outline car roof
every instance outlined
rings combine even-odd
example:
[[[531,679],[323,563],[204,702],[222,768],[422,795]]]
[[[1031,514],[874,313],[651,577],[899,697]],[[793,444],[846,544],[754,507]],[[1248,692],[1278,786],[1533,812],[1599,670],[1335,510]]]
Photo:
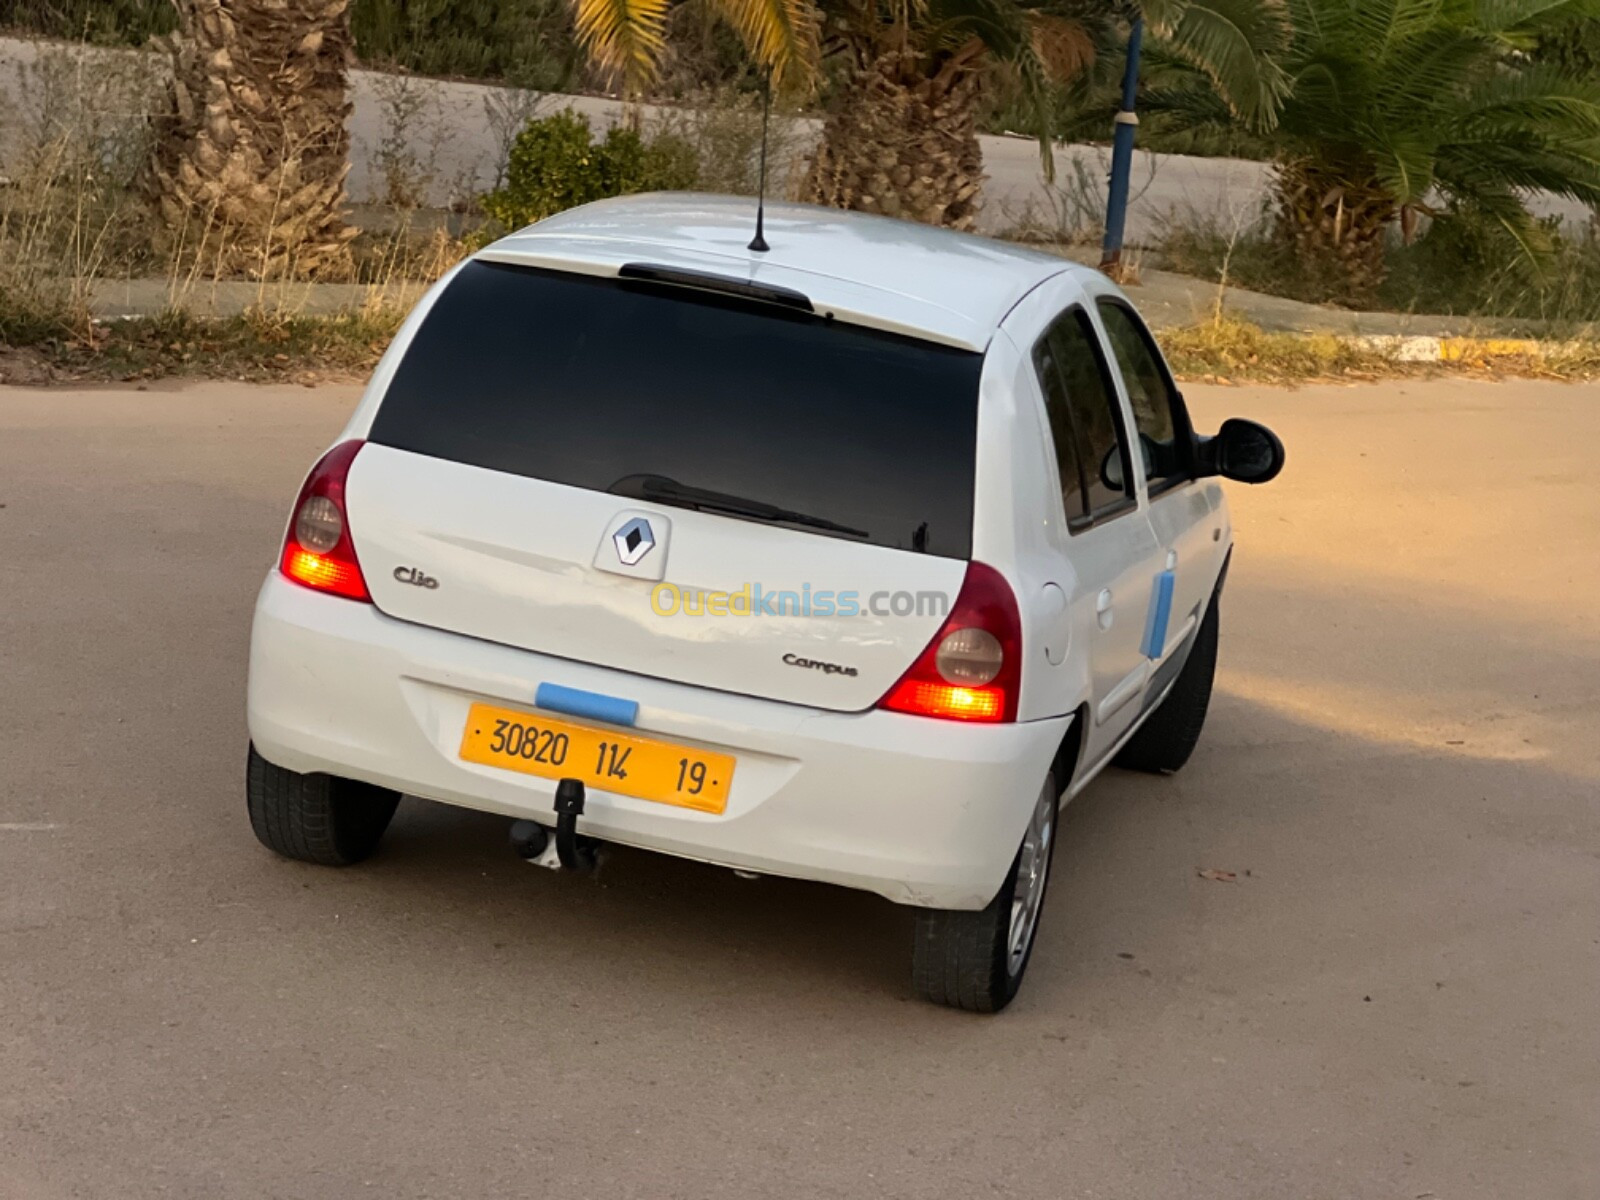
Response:
[[[766,253],[747,249],[756,227],[754,199],[683,193],[653,193],[606,200],[567,210],[505,237],[478,253],[480,259],[612,276],[625,264],[643,264],[701,272],[798,291],[809,297],[817,311],[844,320],[980,351],[985,349],[1002,319],[1028,291],[1050,277],[1087,270],[1060,257],[991,239],[882,217],[801,204],[768,203],[765,214]]]

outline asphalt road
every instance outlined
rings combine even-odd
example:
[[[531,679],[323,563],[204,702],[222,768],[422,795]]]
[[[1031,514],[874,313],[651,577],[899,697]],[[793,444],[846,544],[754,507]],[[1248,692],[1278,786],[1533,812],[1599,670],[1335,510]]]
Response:
[[[1201,749],[1176,779],[1108,774],[1069,809],[1030,981],[1011,1011],[989,1020],[920,1005],[907,988],[908,914],[875,898],[620,851],[600,882],[538,872],[510,856],[503,821],[408,800],[376,859],[343,873],[279,861],[252,840],[242,801],[244,667],[250,607],[301,473],[342,422],[355,389],[206,385],[0,394],[0,1197],[766,1197],[1331,1198],[1588,1200],[1600,1193],[1599,816],[1600,619],[1600,491],[1594,483],[1600,388],[1446,381],[1294,390],[1192,389],[1202,426],[1236,413],[1270,421],[1289,445],[1289,468],[1273,486],[1234,492],[1238,549],[1225,601],[1219,689]],[[1232,884],[1199,878],[1201,867],[1237,872]]]

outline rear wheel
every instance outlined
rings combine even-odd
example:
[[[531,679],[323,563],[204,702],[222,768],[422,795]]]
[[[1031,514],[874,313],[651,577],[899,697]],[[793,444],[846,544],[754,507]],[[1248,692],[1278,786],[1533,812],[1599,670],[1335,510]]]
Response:
[[[247,768],[247,804],[253,831],[263,845],[284,857],[320,865],[341,866],[353,864],[371,856],[397,808],[399,794],[386,788],[320,773],[302,774],[273,765],[250,746]]]
[[[1129,769],[1161,774],[1175,773],[1187,762],[1198,742],[1205,722],[1212,690],[1218,649],[1219,597],[1214,595],[1198,630],[1187,660],[1166,697],[1116,756],[1115,765]]]
[[[1060,793],[1053,771],[1045,780],[1011,870],[997,895],[980,911],[918,909],[913,954],[913,983],[918,995],[931,1002],[976,1012],[996,1012],[1005,1007],[1016,995],[1031,956],[1053,856]]]

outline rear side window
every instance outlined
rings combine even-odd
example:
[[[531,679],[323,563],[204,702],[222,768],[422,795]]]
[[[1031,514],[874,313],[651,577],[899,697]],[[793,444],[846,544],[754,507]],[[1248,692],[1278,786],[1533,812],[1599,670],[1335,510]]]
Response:
[[[628,477],[646,474],[808,515],[863,534],[822,534],[954,558],[970,557],[980,354],[694,289],[473,261],[441,293],[400,362],[374,422],[369,439],[395,448],[602,492]]]
[[[1131,503],[1128,486],[1108,482],[1103,470],[1108,460],[1113,463],[1112,479],[1127,480],[1127,452],[1115,390],[1095,332],[1085,311],[1075,306],[1056,319],[1036,344],[1034,355],[1056,452],[1068,525],[1081,525],[1095,518],[1109,516]]]

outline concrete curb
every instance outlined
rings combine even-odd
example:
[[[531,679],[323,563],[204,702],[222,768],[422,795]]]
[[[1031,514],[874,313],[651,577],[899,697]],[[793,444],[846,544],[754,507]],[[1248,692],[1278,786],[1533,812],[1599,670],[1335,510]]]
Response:
[[[1526,338],[1464,337],[1446,337],[1407,335],[1365,335],[1348,339],[1354,344],[1379,353],[1397,362],[1423,363],[1428,362],[1467,362],[1506,358],[1528,359],[1542,357],[1550,347],[1564,343]]]

